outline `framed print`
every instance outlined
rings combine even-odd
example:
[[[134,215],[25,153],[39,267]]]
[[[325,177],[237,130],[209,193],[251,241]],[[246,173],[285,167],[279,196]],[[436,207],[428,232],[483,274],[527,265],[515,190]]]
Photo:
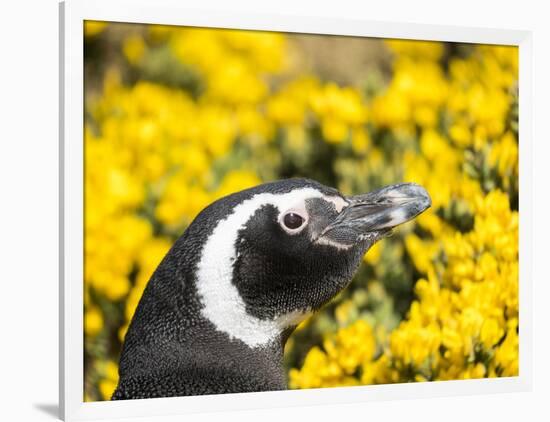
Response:
[[[206,13],[181,7],[177,1],[69,1],[60,4],[61,97],[61,160],[60,405],[65,420],[174,414],[215,409],[223,410],[529,390],[531,386],[531,225],[530,32],[232,13]]]

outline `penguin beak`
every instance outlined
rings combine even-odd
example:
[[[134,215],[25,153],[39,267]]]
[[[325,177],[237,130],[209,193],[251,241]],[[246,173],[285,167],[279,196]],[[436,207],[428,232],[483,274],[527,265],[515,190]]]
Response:
[[[402,184],[391,185],[369,193],[353,196],[345,198],[349,204],[336,218],[323,232],[319,238],[329,242],[350,245],[370,237],[369,233],[384,234],[390,232],[392,228],[411,220],[431,206],[431,199],[425,188],[413,183],[404,183]]]

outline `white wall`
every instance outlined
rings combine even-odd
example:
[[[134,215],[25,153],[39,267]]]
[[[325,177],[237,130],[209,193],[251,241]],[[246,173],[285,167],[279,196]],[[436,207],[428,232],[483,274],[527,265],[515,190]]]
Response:
[[[0,229],[0,410],[1,420],[51,420],[57,400],[57,210],[57,118],[57,34],[57,2],[52,0],[32,0],[0,3]],[[382,421],[398,419],[410,421],[482,421],[548,420],[550,413],[547,405],[550,395],[549,316],[550,277],[548,273],[546,253],[550,213],[548,197],[550,193],[549,114],[550,76],[548,12],[543,11],[546,2],[539,0],[508,1],[500,0],[424,1],[420,0],[384,1],[346,0],[329,1],[299,0],[288,1],[278,0],[202,0],[186,4],[191,6],[249,11],[393,21],[525,29],[534,31],[534,106],[535,220],[534,271],[535,341],[534,392],[529,393],[414,401],[384,402],[356,405],[253,411],[226,414],[186,416],[185,420],[201,421],[221,418],[232,421],[253,420],[301,421],[316,420],[345,420]]]

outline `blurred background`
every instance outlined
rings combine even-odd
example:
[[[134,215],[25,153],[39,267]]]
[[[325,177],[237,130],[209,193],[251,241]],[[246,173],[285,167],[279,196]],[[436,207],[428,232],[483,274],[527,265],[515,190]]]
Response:
[[[352,284],[319,313],[298,327],[286,346],[285,361],[291,389],[507,376],[518,375],[518,51],[515,47],[143,25],[86,21],[85,27],[85,264],[84,331],[85,401],[108,400],[117,383],[117,363],[126,329],[148,279],[171,245],[202,208],[221,196],[267,181],[295,176],[313,178],[346,194],[360,193],[401,181],[421,183],[432,194],[433,208],[369,250]]]

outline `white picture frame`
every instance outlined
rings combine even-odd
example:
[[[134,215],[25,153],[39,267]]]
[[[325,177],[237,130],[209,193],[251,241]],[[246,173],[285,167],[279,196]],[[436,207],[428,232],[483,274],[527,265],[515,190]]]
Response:
[[[304,406],[385,400],[438,397],[456,395],[529,391],[532,387],[532,139],[531,117],[532,37],[529,31],[476,28],[339,19],[326,19],[268,14],[248,14],[237,12],[205,12],[184,7],[179,0],[67,0],[60,4],[60,253],[60,412],[63,419],[69,421],[144,416],[171,415],[204,411],[247,409],[292,406]],[[83,402],[83,103],[83,28],[85,20],[162,24],[320,34],[326,34],[513,45],[519,46],[520,64],[519,78],[520,200],[520,281],[519,286],[521,331],[520,336],[520,375],[512,378],[485,379],[303,390],[233,394],[105,402]]]

